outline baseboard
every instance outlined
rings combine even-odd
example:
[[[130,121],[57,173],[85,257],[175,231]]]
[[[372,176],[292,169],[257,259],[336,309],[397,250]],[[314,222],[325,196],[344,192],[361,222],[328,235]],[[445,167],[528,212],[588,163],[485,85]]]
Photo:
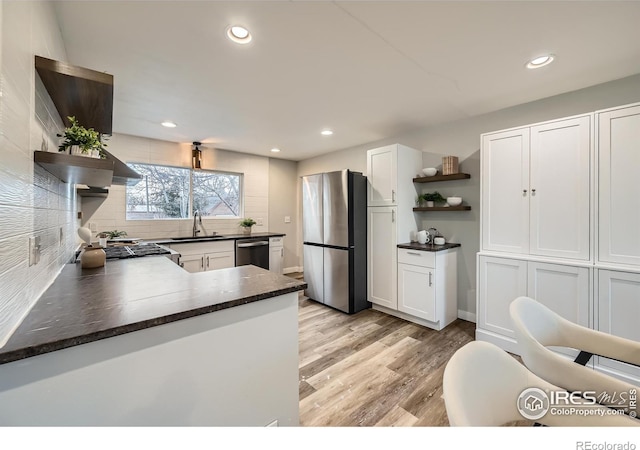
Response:
[[[475,323],[477,323],[476,316],[476,314],[461,310],[458,310],[457,317],[464,320]]]
[[[291,267],[283,268],[283,274],[286,274],[299,272],[303,272],[303,268],[300,266],[293,266]]]

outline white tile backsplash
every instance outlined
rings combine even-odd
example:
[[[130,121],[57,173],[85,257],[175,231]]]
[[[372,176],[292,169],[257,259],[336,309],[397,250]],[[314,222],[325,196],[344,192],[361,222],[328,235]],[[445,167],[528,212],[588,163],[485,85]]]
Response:
[[[0,102],[0,213],[0,335],[0,347],[4,343],[41,294],[55,278],[64,264],[71,259],[76,248],[77,204],[74,186],[61,182],[33,162],[33,150],[57,151],[57,134],[62,128],[62,123],[42,84],[37,78],[34,66],[34,54],[65,61],[66,57],[52,4],[48,2],[1,2],[0,67],[0,87],[2,91]],[[29,266],[29,238],[35,234],[41,237],[41,256],[38,264]],[[60,242],[60,227],[65,238]]]

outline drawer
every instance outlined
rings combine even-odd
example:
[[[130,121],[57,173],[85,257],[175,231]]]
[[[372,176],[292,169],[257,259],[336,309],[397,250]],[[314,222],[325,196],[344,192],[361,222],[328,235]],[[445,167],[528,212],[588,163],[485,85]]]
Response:
[[[416,250],[398,248],[398,263],[402,263],[420,266],[424,267],[428,267],[435,268],[435,252],[422,251]]]
[[[279,247],[283,246],[283,237],[273,237],[269,238],[270,247]]]
[[[201,242],[178,244],[171,244],[171,248],[183,255],[187,255],[202,254],[214,252],[235,251],[235,240],[224,240],[226,241],[208,242]]]

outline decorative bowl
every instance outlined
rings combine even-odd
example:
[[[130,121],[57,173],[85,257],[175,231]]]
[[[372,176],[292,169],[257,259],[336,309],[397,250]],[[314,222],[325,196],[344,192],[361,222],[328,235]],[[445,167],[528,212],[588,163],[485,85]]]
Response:
[[[425,176],[433,176],[437,174],[437,169],[435,168],[425,168],[422,170]]]
[[[454,196],[455,197],[447,197],[446,202],[447,200],[447,204],[451,206],[457,206],[461,205],[462,201],[462,199],[463,198]]]
[[[433,241],[435,245],[443,245],[445,244],[445,240],[444,237],[435,237]]]

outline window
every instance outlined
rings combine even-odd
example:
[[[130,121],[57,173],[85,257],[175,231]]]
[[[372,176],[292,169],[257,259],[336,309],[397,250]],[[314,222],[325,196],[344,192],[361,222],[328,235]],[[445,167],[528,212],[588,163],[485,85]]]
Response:
[[[196,171],[186,168],[145,164],[131,163],[128,165],[143,176],[142,180],[134,186],[127,186],[126,193],[126,220],[133,220],[174,219],[188,218],[197,210],[205,217],[240,217],[242,205],[241,198],[241,175],[239,174],[200,170]]]

